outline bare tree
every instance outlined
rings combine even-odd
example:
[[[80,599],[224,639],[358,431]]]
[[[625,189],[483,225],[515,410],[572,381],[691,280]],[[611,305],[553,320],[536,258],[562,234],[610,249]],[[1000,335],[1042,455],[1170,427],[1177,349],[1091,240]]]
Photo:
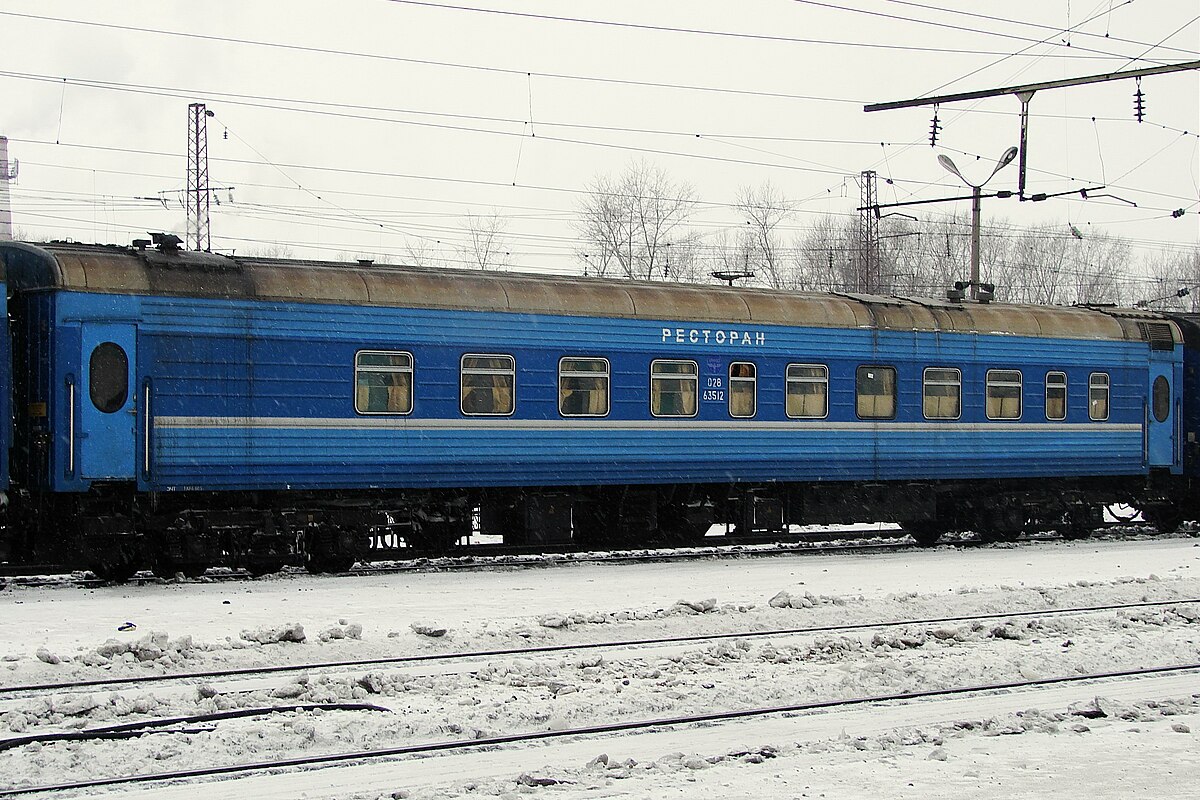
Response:
[[[447,267],[447,260],[441,247],[441,243],[430,239],[406,237],[402,256],[406,265],[433,269]]]
[[[1145,271],[1150,281],[1135,300],[1140,304],[1157,310],[1200,311],[1200,246],[1189,250],[1181,251],[1165,249],[1145,260]]]
[[[578,254],[593,275],[615,274],[632,279],[663,278],[662,263],[668,258],[672,246],[687,237],[684,227],[695,205],[692,187],[671,181],[664,171],[643,161],[635,161],[618,177],[600,176],[593,180],[580,208],[580,220],[577,228],[584,242]]]
[[[793,243],[793,268],[794,288],[812,291],[852,291],[856,283],[853,255],[856,238],[854,218],[823,215],[807,233],[797,236]]]
[[[503,234],[507,226],[507,221],[497,213],[486,215],[476,215],[468,212],[461,226],[467,237],[467,245],[458,249],[460,254],[469,266],[484,270],[491,268],[504,268],[510,266],[511,248]]]
[[[271,243],[248,248],[243,252],[246,257],[256,258],[290,259],[294,257],[294,251],[290,246],[277,243]]]
[[[779,229],[793,214],[793,204],[767,180],[758,187],[744,186],[740,189],[735,206],[745,219],[746,225],[739,238],[739,254],[745,257],[747,267],[756,273],[759,282],[776,289],[795,288],[796,279],[785,256],[784,248]]]
[[[714,234],[708,248],[705,271],[710,274],[715,272],[734,273],[745,271],[752,271],[757,275],[756,264],[752,262],[752,241],[746,230],[738,227],[723,229]]]

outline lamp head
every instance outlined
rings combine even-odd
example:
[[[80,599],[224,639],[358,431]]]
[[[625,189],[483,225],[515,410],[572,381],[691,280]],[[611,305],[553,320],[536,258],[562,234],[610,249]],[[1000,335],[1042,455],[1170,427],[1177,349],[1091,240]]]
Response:
[[[939,154],[937,158],[940,165],[949,172],[955,175],[961,180],[966,181],[959,170],[956,165],[950,157],[944,154]]]

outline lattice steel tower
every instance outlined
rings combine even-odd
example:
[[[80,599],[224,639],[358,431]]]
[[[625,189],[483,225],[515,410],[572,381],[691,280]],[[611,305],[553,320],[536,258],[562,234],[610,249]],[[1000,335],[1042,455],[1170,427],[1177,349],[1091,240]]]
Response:
[[[868,170],[861,173],[860,187],[861,197],[857,248],[858,268],[856,272],[856,290],[868,293],[879,292],[878,259],[878,218],[876,214],[876,171]]]
[[[210,193],[208,169],[207,132],[207,118],[214,115],[201,103],[189,104],[187,197],[186,195],[188,248],[200,251],[211,252],[210,215]]]
[[[0,240],[8,240],[13,238],[9,189],[8,185],[10,181],[15,181],[17,177],[19,164],[15,159],[10,163],[8,156],[8,139],[0,135]]]

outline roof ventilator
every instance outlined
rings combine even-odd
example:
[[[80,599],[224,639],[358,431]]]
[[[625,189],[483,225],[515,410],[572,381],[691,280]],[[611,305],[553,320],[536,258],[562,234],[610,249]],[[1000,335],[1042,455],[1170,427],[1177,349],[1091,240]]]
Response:
[[[1149,343],[1152,350],[1163,350],[1170,351],[1174,349],[1175,342],[1170,324],[1163,322],[1152,322],[1138,321],[1137,324],[1143,340]]]
[[[946,293],[946,298],[953,302],[964,302],[968,290],[972,284],[968,281],[956,281]],[[979,283],[973,299],[977,302],[986,304],[992,302],[995,298],[995,288],[993,283]]]
[[[182,239],[176,235],[165,233],[154,233],[150,233],[153,245],[161,252],[168,253],[173,253],[177,252],[181,249]]]

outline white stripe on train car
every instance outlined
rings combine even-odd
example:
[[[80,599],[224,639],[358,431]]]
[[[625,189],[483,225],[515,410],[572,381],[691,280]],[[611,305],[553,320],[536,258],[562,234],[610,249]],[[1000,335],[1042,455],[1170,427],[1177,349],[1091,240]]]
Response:
[[[639,430],[733,431],[764,431],[955,432],[1141,432],[1142,425],[1137,423],[1085,422],[1077,423],[1055,422],[990,421],[981,423],[946,422],[833,422],[816,419],[797,419],[782,421],[733,420],[708,421],[691,418],[642,420],[612,420],[605,418],[522,420],[507,418],[470,418],[416,419],[408,417],[386,418],[340,418],[161,416],[154,419],[155,429],[301,429],[354,430],[548,430],[624,431]]]

